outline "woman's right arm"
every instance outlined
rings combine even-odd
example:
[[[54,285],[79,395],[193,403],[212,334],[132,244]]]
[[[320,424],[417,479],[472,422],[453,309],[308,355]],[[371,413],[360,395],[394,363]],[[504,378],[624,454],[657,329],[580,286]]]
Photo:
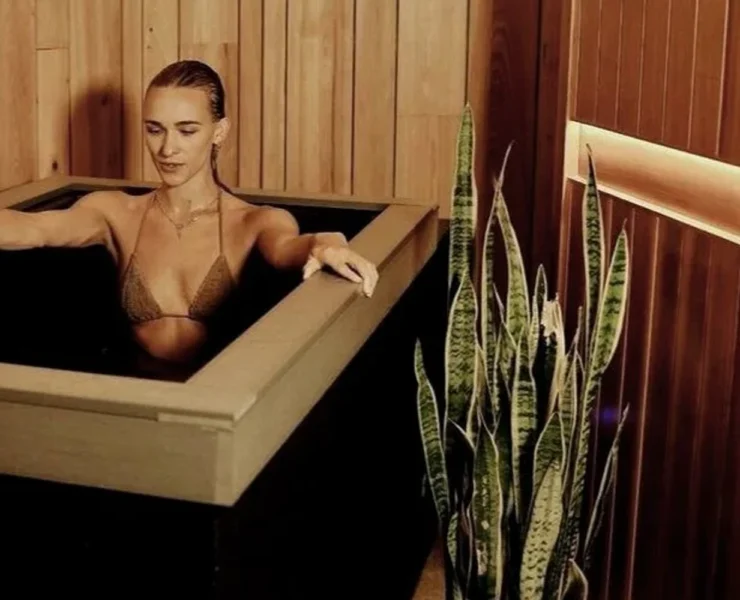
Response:
[[[104,192],[93,192],[78,200],[68,209],[27,212],[10,209],[0,209],[0,250],[18,250],[45,247],[81,247],[99,244],[112,248],[112,231],[106,218],[104,208],[109,196]]]

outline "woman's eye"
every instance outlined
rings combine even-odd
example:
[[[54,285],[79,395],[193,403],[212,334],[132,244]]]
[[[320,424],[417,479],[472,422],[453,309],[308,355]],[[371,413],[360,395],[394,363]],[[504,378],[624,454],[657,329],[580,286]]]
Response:
[[[194,130],[181,130],[181,133],[184,135],[192,135],[198,132]]]
[[[147,132],[150,134],[154,134],[155,135],[161,133],[161,130],[156,128],[147,128]]]

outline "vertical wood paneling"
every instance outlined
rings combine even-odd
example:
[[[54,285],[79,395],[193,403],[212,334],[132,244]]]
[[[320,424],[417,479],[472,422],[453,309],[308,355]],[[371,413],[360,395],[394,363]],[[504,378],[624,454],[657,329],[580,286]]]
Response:
[[[394,181],[395,143],[396,48],[397,0],[357,0],[355,20],[356,24],[355,58],[354,110],[353,193],[389,197],[393,195]]]
[[[688,150],[707,156],[717,156],[719,149],[719,136],[721,121],[722,78],[724,73],[723,62],[726,46],[725,31],[728,0],[698,0],[697,25],[691,120],[691,138]],[[740,64],[735,64],[735,69],[740,69]]]
[[[263,4],[264,13],[263,38],[262,131],[262,186],[267,189],[282,190],[285,186],[286,78],[287,62],[287,0],[274,0]]]
[[[37,142],[37,165],[36,178],[40,179],[58,174],[69,174],[69,152],[70,138],[69,123],[70,113],[69,62],[69,51],[65,48],[37,50],[37,100],[36,104]]]
[[[597,95],[596,102],[596,121],[604,124],[605,127],[614,128],[616,124],[618,90],[619,86],[620,70],[619,60],[621,47],[621,28],[623,5],[623,0],[602,0],[599,26],[598,61],[598,85],[594,86]]]
[[[599,67],[599,36],[600,14],[602,0],[593,0],[579,3],[580,9],[579,54],[577,66],[579,83],[574,100],[574,113],[577,120],[590,123],[596,121],[596,113]]]
[[[179,0],[143,0],[143,26],[144,44],[142,70],[142,95],[141,102],[148,86],[153,77],[163,68],[167,65],[178,60],[179,56],[179,25],[180,21],[179,12]],[[143,173],[145,179],[154,181],[158,180],[159,176],[148,150],[144,144],[143,150]]]
[[[262,108],[262,42],[263,4],[262,0],[240,0],[239,21],[239,85],[238,89],[239,107],[238,130],[231,135],[238,135],[238,184],[243,187],[259,188],[261,183]]]
[[[668,30],[670,0],[645,0],[645,31],[642,62],[642,75],[641,86],[644,91],[641,98],[638,131],[640,136],[653,141],[658,141],[662,139],[665,96]]]
[[[126,50],[122,55],[123,131],[123,172],[125,178],[143,179],[144,157],[143,123],[142,118],[144,42],[143,0],[128,0],[122,3],[122,44]]]
[[[71,169],[77,173],[84,173],[91,176],[118,177],[122,176],[122,98],[122,35],[121,6],[119,2],[99,2],[95,0],[70,0],[70,60],[71,116]]]
[[[617,91],[618,105],[616,129],[630,135],[637,135],[640,103],[641,99],[641,63],[643,43],[645,33],[644,28],[645,0],[623,0],[621,28],[620,67],[620,74],[619,87]]]
[[[0,154],[0,184],[5,187],[33,181],[36,169],[36,124],[35,113],[30,104],[36,96],[36,32],[34,20],[33,3],[13,0],[0,0],[0,79],[3,83],[4,90],[0,93],[0,132],[2,132],[4,149]]]
[[[719,156],[723,160],[740,166],[740,69],[737,65],[740,65],[740,3],[731,1],[729,5],[727,38],[727,52],[725,62],[723,116],[721,131],[721,144]]]
[[[348,194],[352,191],[352,110],[354,4],[338,0],[322,0],[298,1],[290,0],[288,15],[288,37],[286,181],[286,189],[299,189],[317,192],[332,192]]]
[[[69,0],[36,0],[36,33],[37,49],[48,49],[69,48]]]
[[[238,45],[239,25],[238,4],[230,0],[180,0],[180,59],[200,59],[214,68],[221,78],[225,89],[225,110],[232,123],[239,123],[239,49]],[[238,127],[234,127],[220,149],[218,161],[219,176],[227,185],[236,186],[238,177]]]
[[[465,70],[460,68],[466,62],[467,4],[456,0],[427,0],[423,2],[399,2],[398,64],[396,162],[396,195],[426,201],[431,198],[441,203],[441,216],[449,215],[449,202],[452,186],[456,139],[461,109],[465,100]],[[444,38],[444,44],[437,43]]]
[[[740,454],[740,411],[735,411],[736,398],[740,397],[740,246],[601,193],[609,248],[623,222],[627,220],[632,257],[627,313],[620,347],[605,375],[595,416],[596,473],[591,465],[590,480],[599,476],[620,408],[629,402],[630,414],[623,434],[614,498],[609,500],[589,577],[591,596],[604,600],[632,600],[714,598],[735,598],[740,585],[736,565],[740,551],[740,486],[736,485]],[[582,303],[582,258],[580,232],[581,184],[568,184],[567,217],[571,224],[568,236],[566,313],[569,322],[576,311],[572,305]]]
[[[689,142],[690,121],[687,117],[691,111],[693,59],[694,53],[697,0],[672,0],[669,27],[669,41],[667,62],[666,97],[664,120],[665,141],[669,144],[680,147],[687,147]]]

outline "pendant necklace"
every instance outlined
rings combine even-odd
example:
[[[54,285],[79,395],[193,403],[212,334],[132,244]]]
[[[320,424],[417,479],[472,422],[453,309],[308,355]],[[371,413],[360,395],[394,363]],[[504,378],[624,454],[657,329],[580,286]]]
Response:
[[[161,201],[159,194],[155,190],[155,200],[161,211],[174,227],[177,233],[178,239],[181,239],[182,230],[195,222],[203,215],[212,212],[207,210],[211,205],[221,198],[222,191],[220,189],[217,196],[205,206],[190,213],[186,221],[182,223],[179,223],[172,218],[165,209]]]

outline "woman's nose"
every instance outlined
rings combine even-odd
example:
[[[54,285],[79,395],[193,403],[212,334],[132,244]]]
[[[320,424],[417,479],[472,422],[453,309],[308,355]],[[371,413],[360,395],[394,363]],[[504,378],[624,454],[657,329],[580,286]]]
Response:
[[[165,134],[160,151],[163,156],[170,156],[176,152],[174,136],[169,134]]]

